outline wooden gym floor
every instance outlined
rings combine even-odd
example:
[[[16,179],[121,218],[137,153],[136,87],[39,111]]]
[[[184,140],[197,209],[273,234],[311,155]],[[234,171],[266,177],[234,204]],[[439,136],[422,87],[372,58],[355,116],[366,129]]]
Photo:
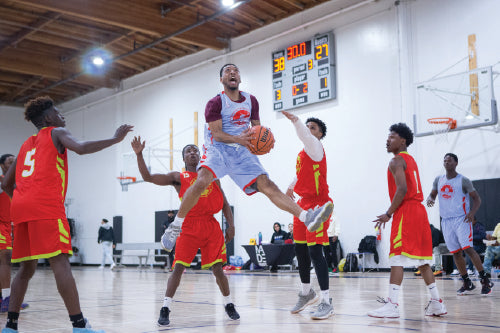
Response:
[[[100,270],[94,267],[73,267],[73,273],[77,282],[83,312],[95,329],[103,329],[108,333],[141,333],[175,331],[190,332],[286,332],[412,332],[500,332],[500,279],[493,279],[497,286],[488,297],[480,297],[480,284],[477,278],[473,279],[478,291],[468,296],[457,296],[456,291],[462,285],[459,278],[437,278],[437,284],[448,310],[448,315],[442,318],[430,318],[423,315],[429,296],[422,279],[406,273],[400,300],[401,319],[395,320],[374,319],[367,316],[366,312],[381,305],[376,300],[377,296],[386,297],[389,272],[360,273],[342,273],[330,278],[330,288],[336,315],[327,320],[313,321],[308,316],[314,307],[308,307],[301,313],[292,316],[288,310],[295,304],[299,285],[298,273],[282,271],[276,274],[265,272],[228,272],[232,296],[241,317],[239,321],[229,321],[224,312],[221,295],[210,272],[188,270],[184,275],[176,295],[170,316],[171,322],[169,327],[157,327],[156,322],[162,303],[169,274],[158,268],[151,269],[119,268],[112,272],[108,269]],[[22,312],[19,321],[20,332],[72,332],[66,310],[56,288],[52,273],[48,268],[39,267],[30,284],[25,300],[31,306]],[[0,314],[0,325],[4,327],[7,314]],[[311,279],[314,289],[318,290],[317,282],[312,274]]]

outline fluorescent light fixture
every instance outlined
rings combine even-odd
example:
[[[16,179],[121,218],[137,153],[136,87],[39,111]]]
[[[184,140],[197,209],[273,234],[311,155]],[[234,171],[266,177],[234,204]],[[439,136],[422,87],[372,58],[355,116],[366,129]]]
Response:
[[[466,115],[465,119],[469,120],[474,119],[474,116],[470,114],[469,114],[467,115]]]
[[[234,4],[234,0],[222,0],[222,5],[228,7],[233,5]]]

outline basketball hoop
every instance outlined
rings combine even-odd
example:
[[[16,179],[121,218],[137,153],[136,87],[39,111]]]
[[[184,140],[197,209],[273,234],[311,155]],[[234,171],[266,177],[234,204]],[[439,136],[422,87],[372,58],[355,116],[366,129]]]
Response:
[[[447,142],[447,135],[449,131],[456,128],[457,126],[457,122],[455,119],[448,117],[434,117],[436,118],[431,118],[427,119],[428,123],[432,125],[432,129],[434,134],[437,138],[444,138]]]
[[[128,185],[136,182],[136,177],[125,176],[121,176],[116,178],[120,181],[121,188],[122,186],[122,191],[128,191]]]

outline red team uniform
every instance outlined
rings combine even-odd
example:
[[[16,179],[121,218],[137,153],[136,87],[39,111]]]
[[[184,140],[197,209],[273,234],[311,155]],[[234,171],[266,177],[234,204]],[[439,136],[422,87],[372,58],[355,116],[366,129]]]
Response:
[[[182,231],[179,236],[176,243],[175,258],[173,266],[178,263],[184,266],[189,267],[198,250],[201,249],[202,257],[202,268],[207,269],[219,262],[223,263],[227,262],[225,241],[219,223],[213,216],[221,210],[223,206],[223,195],[221,190],[216,182],[212,182],[202,194],[197,203],[188,213],[182,226]],[[181,184],[181,188],[179,194],[181,201],[185,192],[195,181],[198,173],[186,171],[180,174]]]
[[[307,210],[315,207],[324,205],[328,201],[333,202],[329,195],[329,188],[327,182],[327,170],[326,155],[324,152],[322,161],[317,162],[312,160],[303,149],[298,155],[297,159],[296,168],[297,181],[294,187],[294,192],[302,197],[297,203],[302,209]],[[295,243],[306,243],[310,246],[315,245],[328,245],[329,241],[327,231],[330,221],[331,215],[316,231],[312,232],[308,231],[304,223],[300,221],[297,217],[294,217],[293,234]]]
[[[399,155],[405,160],[406,164],[405,176],[407,188],[406,194],[402,202],[393,215],[393,219],[391,229],[390,257],[401,255],[414,259],[432,260],[432,238],[426,210],[422,203],[423,199],[423,195],[419,175],[418,168],[413,157],[406,152],[400,152]],[[389,195],[392,203],[397,188],[394,177],[389,169],[388,172],[388,179]]]
[[[0,250],[12,249],[12,239],[11,235],[12,231],[11,223],[10,210],[11,199],[6,193],[0,190]],[[0,174],[0,182],[2,181],[4,176]]]
[[[36,259],[53,257],[63,253],[72,254],[71,239],[64,204],[67,188],[68,176],[67,155],[66,148],[63,154],[59,153],[54,145],[51,134],[54,127],[45,127],[25,141],[18,154],[15,177],[16,185],[11,204],[11,216],[14,223],[14,238],[15,244],[12,255],[12,262],[19,262]]]

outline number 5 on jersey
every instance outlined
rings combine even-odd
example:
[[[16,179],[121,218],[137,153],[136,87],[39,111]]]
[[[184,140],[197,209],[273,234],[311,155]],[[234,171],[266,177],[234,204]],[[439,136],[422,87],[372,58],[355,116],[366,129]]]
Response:
[[[23,170],[22,173],[22,177],[28,177],[32,175],[34,171],[35,163],[34,156],[36,149],[36,148],[33,149],[27,152],[24,163],[24,165],[28,167],[30,169],[26,170]]]

